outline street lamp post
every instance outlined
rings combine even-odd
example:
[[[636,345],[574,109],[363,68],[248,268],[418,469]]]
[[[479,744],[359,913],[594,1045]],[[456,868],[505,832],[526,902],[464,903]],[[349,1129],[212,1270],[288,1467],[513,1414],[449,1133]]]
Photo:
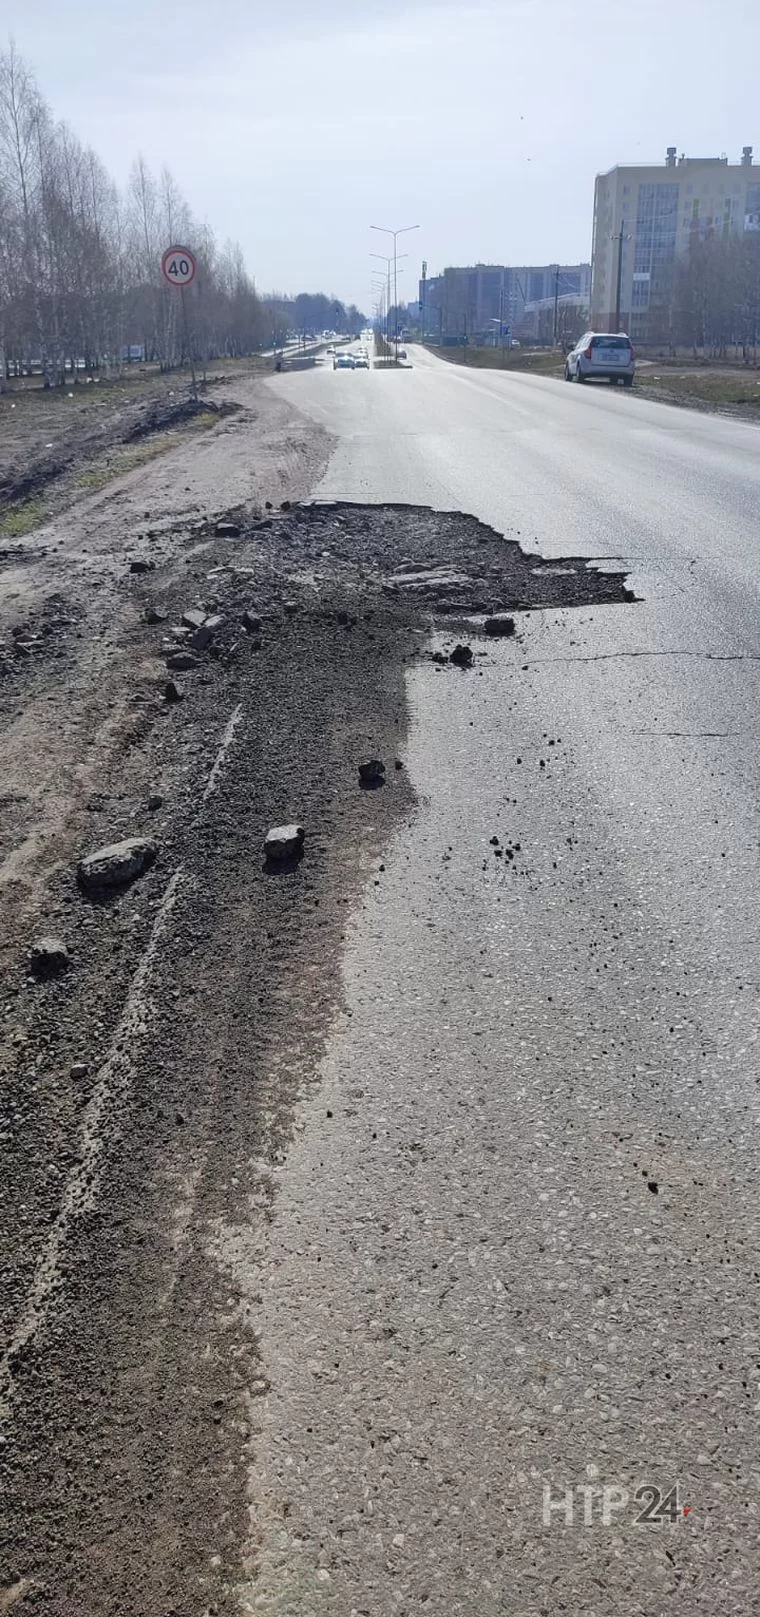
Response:
[[[632,238],[625,231],[625,221],[622,219],[620,231],[613,234],[612,240],[618,242],[618,249],[616,283],[615,324],[615,332],[620,331],[621,306],[622,266],[623,242]]]
[[[372,284],[372,289],[378,300],[378,321],[381,335],[383,334],[386,317],[386,301],[387,287],[386,276],[379,272],[374,272],[374,278]]]
[[[391,274],[390,265],[394,263],[394,277],[397,283],[397,267],[398,261],[408,256],[407,253],[389,256],[370,252],[370,256],[377,259],[386,265],[387,285],[386,324],[386,340],[390,346],[390,321],[391,299]],[[397,307],[397,288],[395,295]]]
[[[397,247],[397,239],[399,235],[419,229],[419,225],[394,229],[372,225],[371,229],[390,235],[393,239],[394,289],[395,358],[398,364],[398,307],[397,284],[397,264],[398,260]]]
[[[386,303],[386,323],[385,336],[386,342],[390,343],[390,334],[389,327],[391,300],[391,263],[393,262],[392,255],[390,256],[374,253],[370,253],[370,256],[379,260],[386,265],[387,294]]]

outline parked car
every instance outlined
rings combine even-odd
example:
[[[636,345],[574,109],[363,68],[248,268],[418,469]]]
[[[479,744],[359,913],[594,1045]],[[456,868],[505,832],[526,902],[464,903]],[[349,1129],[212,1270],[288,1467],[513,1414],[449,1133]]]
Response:
[[[624,332],[619,334],[586,332],[567,356],[565,364],[565,380],[582,383],[591,378],[606,378],[612,385],[622,381],[625,386],[632,387],[635,371],[635,353],[629,337]]]
[[[354,369],[354,359],[353,355],[343,350],[335,351],[333,359],[333,369]]]

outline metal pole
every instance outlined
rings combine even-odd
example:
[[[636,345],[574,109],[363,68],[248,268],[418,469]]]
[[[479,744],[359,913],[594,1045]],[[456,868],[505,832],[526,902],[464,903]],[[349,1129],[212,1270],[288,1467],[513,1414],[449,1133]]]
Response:
[[[184,334],[190,362],[193,392],[195,402],[198,403],[198,392],[194,361],[188,323],[185,293],[185,287],[181,285],[180,290]]]
[[[555,269],[555,284],[554,307],[553,336],[553,346],[557,347],[558,331],[558,308],[559,286],[560,270],[558,264]]]
[[[420,225],[415,225],[408,227],[401,227],[395,230],[388,227],[378,227],[371,224],[370,228],[381,233],[392,235],[394,243],[393,261],[394,265],[395,326],[395,358],[398,363],[398,315],[397,292],[397,238],[399,234],[403,234],[418,229]]]
[[[395,363],[398,364],[398,305],[397,282],[397,232],[393,232],[394,246],[394,253],[393,257],[394,269],[394,327],[395,349]]]
[[[616,286],[615,327],[616,332],[620,330],[621,306],[622,266],[622,254],[624,235],[625,222],[621,219],[621,227],[617,237],[612,237],[618,241],[618,256]]]

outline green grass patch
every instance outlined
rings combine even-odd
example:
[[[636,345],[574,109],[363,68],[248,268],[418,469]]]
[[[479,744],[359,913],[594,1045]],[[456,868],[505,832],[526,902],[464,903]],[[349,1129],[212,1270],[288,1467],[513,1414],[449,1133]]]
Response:
[[[38,498],[31,498],[8,509],[0,518],[0,536],[7,538],[17,538],[24,537],[42,524],[46,518],[46,509],[42,500]]]

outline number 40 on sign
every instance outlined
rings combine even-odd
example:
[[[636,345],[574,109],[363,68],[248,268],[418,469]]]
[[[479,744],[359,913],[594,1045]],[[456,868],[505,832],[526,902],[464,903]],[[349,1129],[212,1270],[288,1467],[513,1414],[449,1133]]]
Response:
[[[181,288],[190,285],[196,276],[196,261],[194,255],[189,249],[179,246],[172,246],[164,252],[161,262],[161,268],[164,278],[170,285]]]

